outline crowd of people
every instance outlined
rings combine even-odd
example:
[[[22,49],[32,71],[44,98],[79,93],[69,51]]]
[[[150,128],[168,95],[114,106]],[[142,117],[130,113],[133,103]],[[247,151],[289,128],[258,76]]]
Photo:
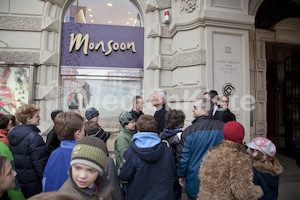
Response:
[[[33,200],[38,199],[59,199],[152,200],[181,200],[183,187],[189,200],[234,199],[277,199],[278,193],[279,177],[283,170],[276,156],[276,147],[269,139],[260,137],[254,139],[248,143],[244,143],[245,128],[237,121],[235,116],[229,109],[229,97],[219,97],[215,89],[204,93],[202,97],[195,101],[193,107],[193,123],[183,130],[186,115],[182,110],[171,109],[167,104],[167,93],[161,89],[156,89],[152,96],[152,103],[157,109],[153,116],[143,113],[144,102],[141,96],[133,97],[133,110],[122,112],[119,117],[120,131],[114,142],[115,160],[110,157],[106,145],[111,133],[105,131],[99,124],[99,111],[93,107],[86,109],[84,117],[75,112],[65,112],[59,109],[52,112],[51,117],[55,125],[48,135],[45,143],[39,133],[39,107],[30,104],[18,107],[15,115],[20,124],[13,124],[17,120],[0,113],[0,199],[20,200],[25,199]]]

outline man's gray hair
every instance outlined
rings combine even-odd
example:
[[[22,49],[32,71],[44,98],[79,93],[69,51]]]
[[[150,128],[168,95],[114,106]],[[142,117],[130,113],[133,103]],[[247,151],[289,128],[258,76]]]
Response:
[[[165,90],[163,89],[157,88],[159,89],[157,89],[153,92],[157,92],[160,98],[161,97],[164,101],[165,104],[167,101],[167,94]]]
[[[196,101],[200,101],[201,99],[200,107],[202,108],[206,108],[207,112],[208,110],[208,115],[211,116],[213,111],[213,107],[214,105],[210,99],[204,98],[202,97],[200,98]]]

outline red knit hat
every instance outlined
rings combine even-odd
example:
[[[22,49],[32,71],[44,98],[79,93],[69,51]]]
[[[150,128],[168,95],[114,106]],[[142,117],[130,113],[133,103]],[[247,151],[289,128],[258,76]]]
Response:
[[[230,140],[230,141],[238,143],[242,143],[244,136],[244,127],[239,123],[235,121],[229,121],[224,125],[223,130],[224,139],[226,140]]]

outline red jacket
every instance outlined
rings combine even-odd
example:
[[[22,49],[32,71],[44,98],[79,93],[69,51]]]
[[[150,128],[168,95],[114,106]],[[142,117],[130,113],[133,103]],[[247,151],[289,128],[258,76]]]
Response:
[[[4,142],[7,146],[8,148],[9,146],[9,142],[7,136],[8,132],[6,130],[0,129],[0,136],[4,136],[1,138],[0,137],[0,141]]]

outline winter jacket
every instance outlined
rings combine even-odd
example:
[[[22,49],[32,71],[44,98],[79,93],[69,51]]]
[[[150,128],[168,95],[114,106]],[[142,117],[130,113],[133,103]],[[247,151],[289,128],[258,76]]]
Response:
[[[48,133],[46,142],[46,146],[49,153],[50,154],[56,149],[59,147],[60,147],[60,141],[56,133],[54,128],[52,128],[52,130]]]
[[[238,199],[243,200],[254,200],[259,198],[258,186],[253,185],[253,177],[252,166],[250,158],[244,146],[241,144],[226,140],[223,140],[221,144],[217,146],[210,149],[203,159],[199,173],[199,178],[201,181],[200,189],[197,200],[234,200]]]
[[[254,176],[253,181],[255,185],[260,185],[264,193],[263,197],[259,198],[261,200],[277,199],[278,197],[279,176],[283,173],[283,168],[276,157],[273,157],[274,160],[271,163],[270,161],[266,162],[262,162],[258,160],[253,160],[253,168]]]
[[[217,119],[224,122],[225,123],[229,122],[230,121],[236,121],[236,117],[235,116],[228,108],[224,110],[223,108],[223,111],[220,107],[216,112],[214,116]]]
[[[72,151],[77,141],[78,140],[62,140],[61,143],[60,147],[53,151],[50,156],[45,169],[43,176],[43,192],[56,191],[60,190],[59,189],[67,179],[68,178],[68,174],[67,173],[70,167],[70,164]]]
[[[186,177],[186,184],[185,189],[188,195],[196,199],[199,191],[200,180],[198,178],[198,174],[201,163],[203,158],[211,147],[219,145],[224,138],[223,135],[223,129],[224,123],[216,119],[212,116],[200,116],[194,120],[190,126],[185,129],[182,135],[182,138],[178,146],[176,158],[177,164],[177,173],[178,177]]]
[[[109,180],[99,175],[95,182],[97,186],[97,194],[94,193],[94,191],[88,188],[79,188],[73,180],[72,177],[71,168],[68,173],[69,177],[59,190],[59,192],[62,192],[71,193],[83,200],[112,200],[111,195],[111,193],[113,189],[111,184]]]
[[[16,177],[15,180],[15,187],[7,191],[8,195],[9,196],[11,200],[25,200],[25,199],[22,192],[21,191],[19,183]],[[7,148],[6,144],[0,141],[0,154],[1,156],[5,156],[10,163],[11,163],[12,167],[12,169],[16,170],[15,169],[14,159],[12,154],[8,147]],[[3,198],[4,200],[4,197]]]
[[[157,121],[158,122],[158,126],[157,133],[159,134],[163,131],[165,120],[165,115],[167,111],[169,111],[170,108],[165,104],[162,105],[162,106],[158,108],[154,115],[154,117]]]
[[[0,136],[4,136],[0,138],[0,141],[5,143],[7,146],[8,148],[9,146],[9,142],[7,136],[8,132],[6,130],[0,129]]]
[[[41,192],[42,192],[42,178],[44,169],[47,162],[48,156],[46,146],[42,138],[39,134],[40,130],[34,125],[30,124],[16,125],[8,134],[8,138],[10,145],[10,149],[14,157],[16,170],[17,174],[17,178],[20,184],[22,191],[26,199],[30,197]]]
[[[100,175],[106,178],[111,182],[113,189],[111,196],[113,200],[122,200],[124,199],[123,194],[123,192],[120,186],[120,182],[118,177],[116,167],[114,161],[111,157],[108,156],[106,160],[106,162],[104,170]]]
[[[132,143],[128,149],[124,154],[123,159],[124,162],[119,175],[120,180],[128,181],[127,190],[125,194],[125,200],[173,200],[173,177],[175,170],[174,158],[172,154],[172,150],[163,143],[161,141],[157,134],[158,133],[145,132],[141,132],[133,135]]]
[[[167,147],[168,146],[173,149],[174,160],[176,156],[177,145],[179,144],[181,137],[183,131],[182,130],[178,128],[179,129],[168,129],[164,128],[163,130],[164,131],[160,133],[159,136],[163,142],[167,143]]]
[[[120,128],[120,132],[115,140],[114,145],[114,149],[116,161],[116,169],[119,170],[120,166],[121,161],[122,163],[122,158],[124,153],[129,147],[131,143],[131,140],[135,131],[126,130],[125,128],[121,126]]]

